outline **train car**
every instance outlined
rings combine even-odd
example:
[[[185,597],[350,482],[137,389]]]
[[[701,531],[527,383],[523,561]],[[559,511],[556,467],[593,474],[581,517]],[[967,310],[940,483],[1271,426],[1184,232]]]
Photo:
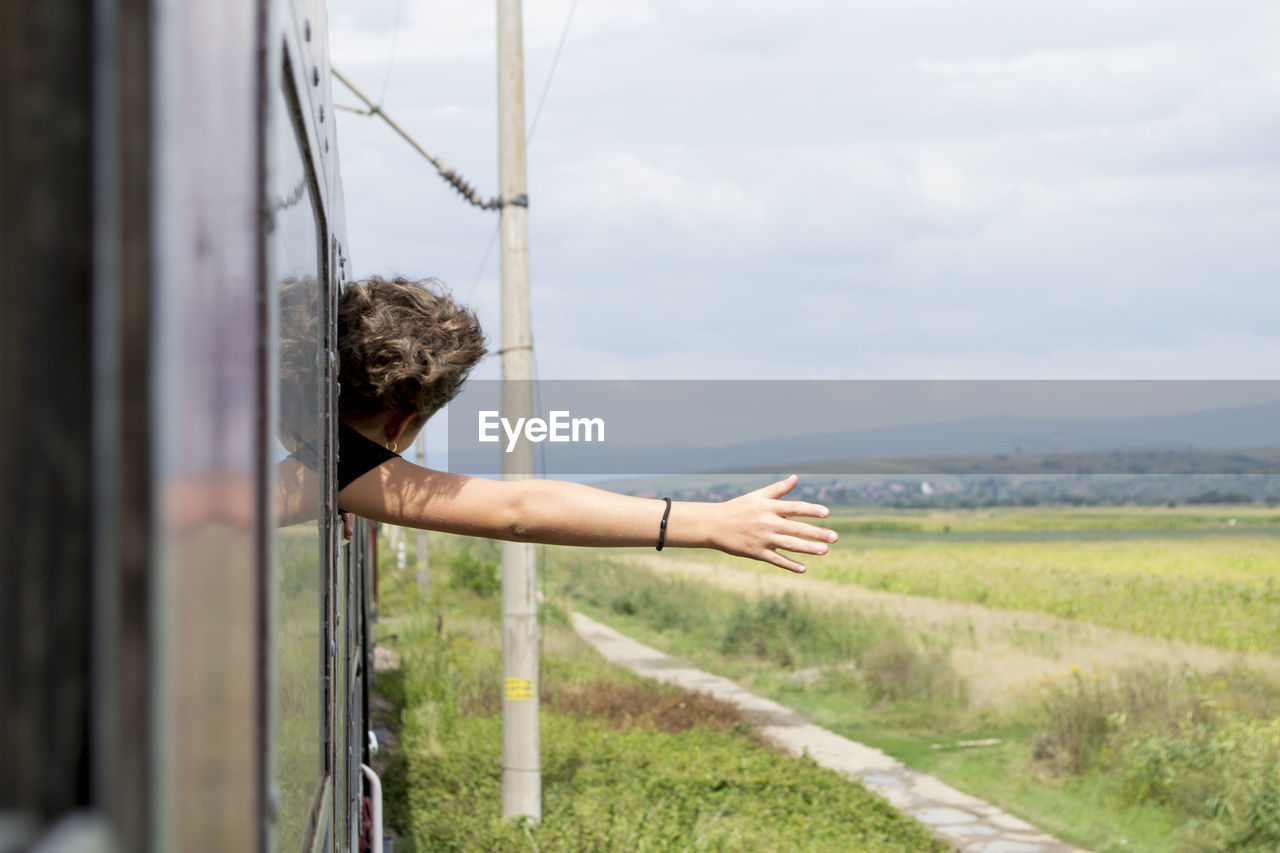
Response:
[[[14,0],[0,10],[0,489],[7,530],[0,596],[0,850],[200,851],[327,851],[383,848],[367,816],[378,785],[367,772],[372,590],[370,524],[358,524],[347,542],[335,503],[336,302],[348,269],[323,0],[96,0]]]

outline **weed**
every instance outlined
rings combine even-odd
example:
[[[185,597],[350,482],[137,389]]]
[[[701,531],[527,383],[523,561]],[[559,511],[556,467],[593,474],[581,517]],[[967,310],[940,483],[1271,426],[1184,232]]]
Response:
[[[749,730],[739,711],[733,706],[705,695],[659,689],[651,685],[624,685],[605,679],[581,687],[549,691],[545,701],[556,713],[603,721],[615,727],[647,726],[671,733],[702,727],[717,731],[732,729],[739,731]]]
[[[1280,841],[1280,814],[1276,768],[1280,766],[1280,719],[1257,719],[1239,711],[1240,707],[1258,707],[1263,689],[1254,679],[1228,672],[1205,677],[1186,671],[1132,670],[1101,678],[1087,677],[1075,669],[1064,679],[1046,681],[1043,692],[1044,725],[1033,742],[1036,759],[1072,775],[1098,768],[1118,775],[1122,795],[1131,803],[1156,803],[1190,818],[1189,842],[1199,849],[1246,850],[1275,850]]]
[[[498,568],[496,563],[476,556],[469,550],[460,550],[453,555],[450,561],[453,587],[457,589],[467,589],[481,597],[492,597],[499,589]]]
[[[794,597],[788,594],[780,598],[762,598],[752,602],[739,601],[725,627],[719,650],[724,654],[752,656],[771,660],[785,668],[795,667],[804,656],[803,650],[816,652],[813,657],[819,656],[823,651],[836,654],[847,649],[839,649],[840,642],[824,629],[809,607],[801,606]],[[836,639],[836,649],[814,647],[830,645],[822,640]]]
[[[613,612],[626,615],[642,614],[646,620],[659,629],[689,630],[693,616],[688,606],[684,584],[668,582],[661,584],[652,584],[623,589],[611,598],[608,606]]]
[[[1280,721],[1265,722],[1234,717],[1212,725],[1188,723],[1175,733],[1152,732],[1132,738],[1121,746],[1117,756],[1128,797],[1135,801],[1159,802],[1196,819],[1192,836],[1208,847],[1230,850],[1280,850],[1280,775],[1276,769],[1280,762]]]
[[[1042,730],[1033,740],[1034,758],[1064,772],[1079,774],[1092,767],[1100,756],[1115,722],[1124,714],[1114,694],[1100,681],[1084,677],[1078,668],[1073,668],[1065,680],[1046,679],[1042,685],[1042,710],[1045,720]]]
[[[898,702],[909,700],[944,703],[952,710],[965,707],[967,703],[967,693],[964,683],[951,667],[948,654],[940,650],[917,648],[901,638],[891,638],[880,643],[868,651],[861,660],[861,669],[865,683],[875,694],[877,699]]]

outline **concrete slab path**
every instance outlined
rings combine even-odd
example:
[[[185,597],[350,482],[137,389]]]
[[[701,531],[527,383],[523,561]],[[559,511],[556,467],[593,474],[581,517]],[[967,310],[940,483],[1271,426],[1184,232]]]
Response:
[[[645,677],[695,692],[702,692],[737,706],[756,726],[764,738],[792,755],[807,754],[820,765],[857,780],[890,802],[896,808],[924,824],[937,837],[963,853],[1086,853],[1042,832],[1035,827],[983,801],[956,790],[929,775],[912,770],[881,751],[850,740],[813,724],[788,708],[750,692],[730,680],[704,672],[630,638],[577,612],[571,615],[574,630],[608,659]]]

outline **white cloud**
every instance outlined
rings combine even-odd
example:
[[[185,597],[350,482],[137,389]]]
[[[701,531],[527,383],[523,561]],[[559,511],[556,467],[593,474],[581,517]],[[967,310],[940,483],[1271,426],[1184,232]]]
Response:
[[[581,2],[529,154],[535,321],[541,369],[557,376],[1230,376],[1274,375],[1277,353],[1272,318],[1280,314],[1280,157],[1274,143],[1280,131],[1280,12],[1265,0],[1024,3],[1011,0],[763,3],[653,0],[623,5]],[[494,218],[464,206],[403,143],[373,121],[342,115],[339,129],[356,270],[439,275],[464,295],[475,286],[482,317],[496,336],[496,255],[477,277]],[[388,111],[488,195],[497,191],[493,8],[457,1],[424,7],[405,0],[386,100]],[[395,3],[339,0],[331,17],[334,62],[375,93],[386,74]],[[531,118],[572,0],[531,0],[525,4],[526,106]]]

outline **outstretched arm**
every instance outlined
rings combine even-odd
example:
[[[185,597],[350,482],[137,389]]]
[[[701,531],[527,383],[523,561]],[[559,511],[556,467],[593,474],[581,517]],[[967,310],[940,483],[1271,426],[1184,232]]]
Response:
[[[507,540],[583,546],[631,546],[656,545],[665,501],[626,496],[570,482],[537,479],[500,481],[454,475],[423,468],[397,458],[389,460],[351,483],[337,495],[340,508],[381,522]],[[804,565],[779,551],[822,555],[837,538],[835,532],[795,519],[799,517],[823,518],[830,514],[825,507],[805,502],[780,500],[797,484],[794,476],[723,503],[672,502],[665,543],[669,547],[714,548],[734,555],[755,558],[795,572],[804,572]]]

